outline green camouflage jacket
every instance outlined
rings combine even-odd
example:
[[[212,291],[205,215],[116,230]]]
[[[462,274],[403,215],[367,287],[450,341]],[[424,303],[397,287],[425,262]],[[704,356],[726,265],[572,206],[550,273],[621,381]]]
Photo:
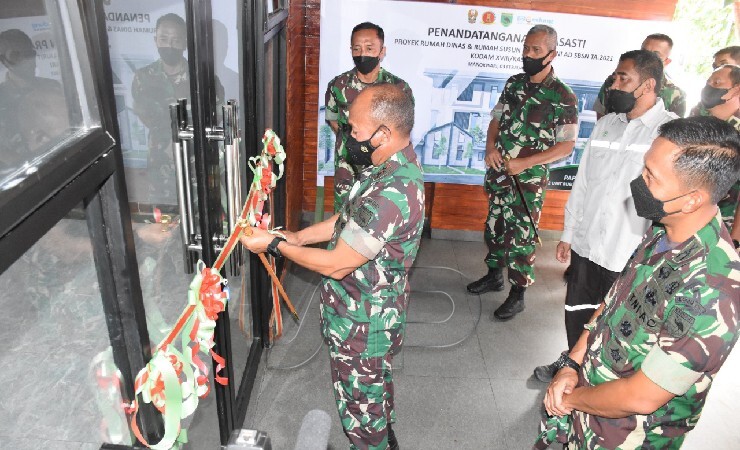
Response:
[[[354,168],[346,161],[346,153],[344,149],[344,143],[346,139],[345,130],[348,123],[349,106],[364,88],[371,85],[388,83],[402,86],[403,90],[409,93],[413,99],[413,94],[410,87],[405,81],[380,67],[377,80],[370,85],[358,80],[356,67],[337,76],[329,82],[325,95],[325,121],[338,121],[338,130],[335,145],[335,171],[334,176],[336,196],[335,201],[335,208],[341,207],[340,201],[345,198],[355,179]]]
[[[340,238],[369,261],[339,281],[324,276],[321,292],[322,332],[326,341],[336,346],[352,341],[352,348],[366,357],[383,355],[388,352],[391,345],[400,345],[406,318],[409,287],[407,277],[417,253],[421,237],[424,214],[424,188],[422,171],[413,149],[410,145],[378,166],[369,166],[362,171],[338,217],[329,249],[333,249]]]
[[[499,133],[495,142],[496,147],[504,156],[508,155],[513,158],[529,156],[546,150],[558,142],[565,140],[571,135],[574,141],[577,134],[578,118],[577,99],[570,87],[557,78],[553,69],[540,84],[531,83],[528,76],[523,73],[512,76],[508,79],[503,92],[492,112],[493,118],[499,120]],[[526,170],[519,174],[519,180],[523,182],[537,182],[539,178],[547,176],[547,166],[539,165]]]
[[[680,117],[684,117],[686,110],[686,95],[684,91],[674,84],[671,80],[664,76],[662,86],[657,96],[662,99],[667,110],[676,114]],[[605,100],[605,96],[606,90],[613,84],[613,77],[610,75],[603,84],[598,94],[597,100],[594,102],[593,110],[599,114],[606,115]]]
[[[608,419],[574,411],[569,448],[589,449],[600,448],[640,449],[679,448],[685,436],[697,423],[713,379],[732,349],[738,337],[740,314],[740,260],[718,213],[710,222],[689,239],[672,249],[659,251],[666,234],[662,225],[653,225],[605,299],[606,307],[602,314],[586,328],[590,330],[587,352],[579,376],[579,386],[594,386],[613,380],[628,377],[640,370],[656,384],[676,396],[650,415],[635,415],[620,419]]]

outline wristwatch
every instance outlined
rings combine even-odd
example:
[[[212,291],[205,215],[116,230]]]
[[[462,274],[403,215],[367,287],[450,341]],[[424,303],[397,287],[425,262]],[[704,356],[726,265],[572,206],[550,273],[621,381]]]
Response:
[[[556,372],[565,367],[570,367],[578,372],[581,367],[578,363],[569,356],[568,351],[563,351],[560,356],[558,360],[554,363],[555,367],[555,372]]]
[[[279,243],[285,241],[286,241],[286,239],[280,236],[276,236],[267,247],[267,253],[274,257],[279,258],[277,257],[282,257],[282,255],[278,248]]]

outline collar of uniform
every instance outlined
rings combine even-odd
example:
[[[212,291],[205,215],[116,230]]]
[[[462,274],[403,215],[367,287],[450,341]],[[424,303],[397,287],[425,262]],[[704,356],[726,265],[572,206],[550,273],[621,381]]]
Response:
[[[550,87],[556,82],[557,78],[555,74],[554,66],[553,68],[552,66],[550,71],[543,81],[540,83],[541,85],[549,88]]]
[[[381,67],[380,67],[377,78],[374,82],[370,83],[366,83],[360,80],[358,76],[357,75],[358,72],[356,67],[351,68],[352,76],[352,77],[356,79],[359,83],[366,85],[373,84],[377,83],[382,80],[385,70]]]
[[[378,166],[371,165],[362,170],[358,178],[360,179],[364,179],[370,176],[373,176],[377,178],[381,178],[389,171],[393,172],[397,168],[408,163],[416,160],[416,154],[410,143],[408,146],[397,152],[391,155],[388,159]]]
[[[652,129],[657,127],[664,118],[665,108],[663,101],[659,98],[658,98],[653,106],[642,115],[634,119],[628,120],[626,113],[620,113],[616,115],[621,121],[626,123],[630,121],[638,121],[644,124],[648,128]]]
[[[720,233],[722,221],[720,212],[718,211],[714,218],[688,239],[670,251],[669,255],[665,256],[665,259],[671,267],[677,268],[687,264],[697,257],[702,257],[708,253],[716,246],[720,239]],[[650,245],[652,247],[656,245],[658,241],[665,233],[665,227],[658,226],[659,230],[655,233]]]

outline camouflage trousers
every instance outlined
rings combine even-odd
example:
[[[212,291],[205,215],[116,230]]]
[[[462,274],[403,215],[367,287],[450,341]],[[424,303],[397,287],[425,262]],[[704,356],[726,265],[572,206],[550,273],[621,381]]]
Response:
[[[484,234],[484,238],[489,250],[485,260],[489,268],[508,268],[508,278],[511,284],[523,287],[531,286],[535,280],[534,268],[535,256],[535,228],[538,224],[544,199],[544,189],[547,183],[547,168],[543,166],[536,166],[519,174],[519,183],[526,202],[526,207],[511,178],[502,182],[497,182],[496,172],[489,170],[485,178],[485,188],[489,198],[489,205]],[[534,222],[531,222],[527,213],[527,206]]]
[[[396,417],[394,409],[394,388],[392,374],[392,358],[401,345],[399,340],[383,353],[374,352],[374,356],[366,356],[355,351],[350,343],[340,346],[329,344],[330,363],[333,388],[337,408],[344,431],[350,441],[350,449],[385,450],[388,446],[387,426],[395,421]]]

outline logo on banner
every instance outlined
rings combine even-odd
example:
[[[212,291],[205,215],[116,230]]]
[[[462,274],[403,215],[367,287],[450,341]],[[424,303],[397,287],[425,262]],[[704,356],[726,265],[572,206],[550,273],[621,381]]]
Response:
[[[501,24],[505,27],[507,27],[511,25],[513,21],[513,17],[512,13],[502,13],[501,16]]]
[[[495,21],[495,14],[490,11],[486,11],[482,16],[482,22],[485,24],[493,24]]]
[[[478,11],[474,9],[470,9],[468,12],[468,20],[470,24],[476,23],[477,18],[478,14]]]
[[[517,16],[517,24],[539,24],[554,25],[554,19],[545,19],[540,17],[524,16]]]

